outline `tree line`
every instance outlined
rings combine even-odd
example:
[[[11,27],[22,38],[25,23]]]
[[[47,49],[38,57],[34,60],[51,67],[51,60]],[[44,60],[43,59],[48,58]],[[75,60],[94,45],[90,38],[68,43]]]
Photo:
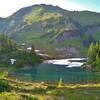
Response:
[[[16,62],[14,66],[21,66],[19,67],[27,65],[33,65],[37,63],[40,63],[41,61],[41,57],[36,54],[35,51],[34,45],[32,44],[31,48],[32,48],[30,52],[25,49],[22,48],[24,47],[19,46],[21,45],[17,43],[6,35],[2,34],[0,36],[0,66],[11,66],[10,58],[11,59],[16,59]]]

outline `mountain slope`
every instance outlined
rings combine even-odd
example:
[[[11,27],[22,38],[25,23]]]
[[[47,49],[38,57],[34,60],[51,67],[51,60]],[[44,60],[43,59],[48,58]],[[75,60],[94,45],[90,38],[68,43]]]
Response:
[[[3,19],[1,17],[0,22],[0,32],[8,35],[15,40],[20,43],[25,43],[29,44],[34,43],[36,47],[37,48],[42,50],[54,56],[58,56],[59,55],[61,57],[68,56],[72,56],[76,57],[85,55],[87,50],[88,45],[92,42],[99,41],[100,35],[100,13],[91,12],[87,11],[77,12],[79,11],[73,11],[73,12],[62,9],[56,6],[41,4],[43,5],[36,5],[28,7],[21,9],[15,13],[11,16],[7,18]]]

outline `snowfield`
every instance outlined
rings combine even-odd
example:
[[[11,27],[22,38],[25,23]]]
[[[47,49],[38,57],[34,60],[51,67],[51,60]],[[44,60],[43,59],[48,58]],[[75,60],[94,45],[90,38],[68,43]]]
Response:
[[[46,60],[42,63],[47,64],[51,64],[62,65],[66,65],[66,67],[79,67],[85,63],[86,62],[80,62],[87,59],[85,58],[72,58],[70,59],[66,59],[52,60]]]

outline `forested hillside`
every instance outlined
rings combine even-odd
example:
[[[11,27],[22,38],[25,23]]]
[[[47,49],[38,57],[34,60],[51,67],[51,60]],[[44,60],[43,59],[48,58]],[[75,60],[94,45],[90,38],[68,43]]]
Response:
[[[92,42],[96,42],[100,41],[100,13],[93,12],[87,11],[71,11],[65,10],[56,6],[42,4],[40,5],[36,5],[24,8],[21,9],[12,15],[6,18],[0,18],[0,31],[2,34],[6,34],[10,36],[11,38],[20,43],[23,43],[30,44],[34,43],[36,48],[41,50],[49,54],[49,55],[61,57],[80,57],[86,56],[87,50],[87,49],[91,43]]]

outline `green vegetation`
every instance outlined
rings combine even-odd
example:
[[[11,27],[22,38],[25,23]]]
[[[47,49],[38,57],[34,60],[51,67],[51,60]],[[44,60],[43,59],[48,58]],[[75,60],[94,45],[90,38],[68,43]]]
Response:
[[[35,51],[34,45],[41,50],[45,51],[53,57],[55,58],[57,52],[56,53],[56,49],[70,48],[74,48],[73,52],[78,51],[79,55],[81,56],[86,55],[87,49],[89,45],[90,45],[89,49],[88,54],[88,59],[87,63],[82,67],[85,67],[87,70],[100,71],[100,43],[94,43],[90,44],[91,42],[100,41],[100,14],[87,11],[78,12],[76,11],[73,12],[64,10],[58,7],[56,7],[48,5],[36,5],[38,6],[34,6],[27,8],[23,9],[15,13],[15,14],[4,19],[0,19],[0,32],[1,32],[8,35],[0,35],[0,68],[2,68],[6,67],[8,71],[9,72],[0,72],[0,100],[100,100],[100,83],[99,85],[100,79],[100,73],[95,77],[87,77],[87,81],[82,84],[64,84],[62,79],[61,77],[57,83],[48,83],[42,82],[38,83],[24,82],[20,81],[17,79],[10,79],[8,74],[9,74],[10,67],[11,69],[25,66],[30,66],[36,64],[41,63],[41,57],[36,54]],[[31,45],[32,50],[27,50],[27,47],[23,47],[22,45],[18,44],[19,43],[28,43],[26,44]],[[16,60],[13,65],[10,60],[15,59]],[[15,40],[14,41],[8,37],[9,36]],[[65,54],[67,52],[64,52],[64,56]],[[17,41],[18,42],[17,44],[15,41]]]
[[[37,63],[40,63],[41,61],[40,56],[37,55],[34,50],[34,46],[33,44],[31,48],[33,48],[29,51],[28,51],[24,49],[19,45],[12,40],[7,36],[3,35],[0,35],[0,67],[4,67],[17,66],[21,67],[22,66],[29,65],[33,65]],[[15,59],[17,61],[13,64],[11,64],[11,60],[10,62],[11,59]]]
[[[67,100],[91,100],[89,99],[94,100],[99,100],[100,98],[100,85],[98,82],[97,84],[95,83],[79,84],[64,84],[61,77],[60,79],[59,79],[57,83],[48,83],[42,82],[38,83],[28,82],[18,81],[20,80],[8,78],[8,74],[7,73],[9,72],[1,72],[0,75],[0,99],[3,100],[20,100],[18,99],[23,100],[57,100],[61,99],[65,100],[69,99]]]
[[[100,84],[62,84],[61,79],[60,80],[60,87],[58,87],[58,84],[52,84],[48,83],[48,84],[43,82],[39,83],[32,83],[24,82],[16,80],[10,79],[5,77],[2,79],[3,81],[3,86],[1,81],[0,82],[0,98],[2,98],[2,100],[15,100],[13,99],[19,100],[20,97],[20,100],[57,100],[61,99],[65,100],[69,99],[67,100],[91,100],[89,99],[94,100],[99,100],[100,98]]]
[[[100,43],[98,42],[96,43],[91,43],[91,44],[88,51],[88,59],[86,67],[88,70],[88,68],[92,70],[99,71],[100,71]]]
[[[62,16],[60,13],[56,13],[50,12],[52,13],[48,12],[46,12],[44,11],[46,10],[42,7],[35,7],[37,8],[33,8],[32,11],[31,11],[23,17],[23,22],[27,22],[28,25],[30,25],[35,22],[43,21],[48,20],[54,18],[52,19],[57,19]],[[40,12],[44,12],[46,13],[42,13]]]
[[[17,44],[6,35],[1,34],[0,37],[0,52],[9,52],[17,50]]]
[[[58,87],[61,87],[63,82],[62,83],[62,78],[60,78],[58,82]]]
[[[75,11],[73,14],[73,18],[79,22],[82,24],[80,25],[86,26],[84,25],[89,25],[93,24],[100,23],[100,20],[98,20],[100,16],[100,14],[98,13],[86,11],[78,12],[80,11]]]
[[[91,42],[100,41],[100,19],[100,14],[98,13],[86,11],[68,11],[55,6],[42,4],[40,5],[36,5],[21,9],[15,14],[4,19],[0,19],[0,26],[2,29],[0,28],[0,32],[8,35],[13,38],[13,39],[19,43],[26,43],[30,45],[30,44],[34,43],[35,46],[39,49],[47,52],[50,56],[56,55],[60,56],[57,54],[56,53],[56,49],[58,49],[58,48],[63,50],[65,48],[69,49],[71,47],[75,49],[79,56],[86,56],[86,54],[88,47],[91,43]],[[73,53],[75,52],[73,51],[68,52],[68,50],[67,49],[67,53]],[[74,54],[73,57],[74,57],[78,56],[77,55],[76,53],[76,56]],[[51,53],[54,52],[53,54]]]
[[[93,37],[96,39],[94,40],[98,40],[100,43],[100,32],[95,32],[93,35]]]

